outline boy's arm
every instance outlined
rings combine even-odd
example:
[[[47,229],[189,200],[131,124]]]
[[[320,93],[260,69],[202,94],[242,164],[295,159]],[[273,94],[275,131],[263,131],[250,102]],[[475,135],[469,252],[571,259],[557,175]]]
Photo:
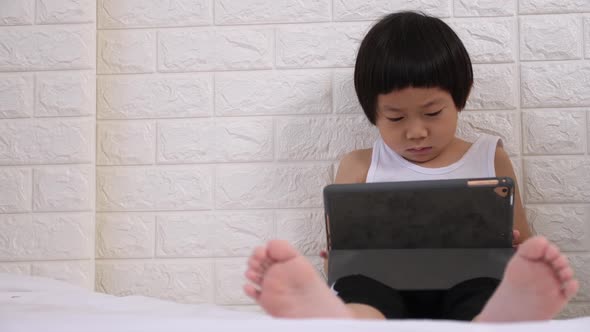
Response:
[[[340,162],[335,179],[335,184],[341,184],[362,183],[366,182],[366,178],[370,165],[372,153],[372,149],[364,149],[362,150],[356,150],[344,155]]]
[[[516,239],[515,244],[519,244],[523,242],[531,236],[531,231],[526,219],[525,212],[522,203],[518,185],[513,167],[509,157],[505,150],[501,147],[497,147],[495,155],[495,166],[496,176],[501,177],[509,177],[513,179],[515,184],[514,207],[514,227],[521,235]]]

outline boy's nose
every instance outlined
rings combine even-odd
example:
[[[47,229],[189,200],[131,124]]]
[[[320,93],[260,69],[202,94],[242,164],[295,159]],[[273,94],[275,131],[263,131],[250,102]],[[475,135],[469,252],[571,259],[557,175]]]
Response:
[[[406,134],[406,138],[410,140],[413,140],[425,138],[428,134],[428,130],[423,125],[419,124],[414,124],[407,129]]]

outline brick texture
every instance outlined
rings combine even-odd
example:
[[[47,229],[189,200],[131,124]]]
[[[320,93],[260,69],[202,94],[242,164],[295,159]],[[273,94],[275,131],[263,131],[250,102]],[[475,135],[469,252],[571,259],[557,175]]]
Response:
[[[395,10],[420,10],[447,21],[464,42],[473,60],[475,83],[465,110],[460,115],[459,135],[470,140],[483,132],[500,136],[514,163],[529,220],[534,230],[556,242],[569,256],[582,281],[582,291],[560,317],[587,315],[590,311],[590,122],[590,2],[583,0],[371,0],[210,0],[22,0],[0,2],[0,271],[52,277],[116,295],[146,295],[192,303],[206,302],[256,311],[241,290],[245,261],[252,248],[272,238],[288,239],[319,267],[318,252],[325,247],[321,189],[333,180],[339,157],[353,149],[369,147],[378,133],[365,119],[355,95],[352,79],[356,51],[366,31],[377,18]]]

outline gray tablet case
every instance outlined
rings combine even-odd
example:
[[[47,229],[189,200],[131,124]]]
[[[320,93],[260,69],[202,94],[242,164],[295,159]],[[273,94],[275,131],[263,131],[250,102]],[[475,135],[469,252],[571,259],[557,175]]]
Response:
[[[400,290],[447,289],[463,281],[479,277],[489,277],[501,279],[506,263],[513,254],[512,241],[514,191],[512,178],[491,178],[403,182],[330,185],[324,188],[324,199],[329,256],[328,271],[328,282],[332,283],[343,276],[361,274]]]

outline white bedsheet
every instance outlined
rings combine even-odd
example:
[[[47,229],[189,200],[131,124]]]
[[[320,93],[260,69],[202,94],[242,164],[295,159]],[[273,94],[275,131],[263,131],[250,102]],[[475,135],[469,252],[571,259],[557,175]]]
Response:
[[[38,331],[75,332],[73,331],[103,332],[144,331],[149,332],[172,331],[234,331],[271,331],[288,332],[292,331],[319,332],[339,331],[394,332],[485,332],[489,331],[506,332],[543,332],[547,331],[574,332],[590,332],[590,317],[566,320],[546,322],[510,324],[477,324],[442,321],[391,321],[383,322],[324,320],[285,320],[273,319],[261,314],[234,311],[211,305],[196,305],[180,304],[140,296],[118,297],[92,292],[56,281],[43,278],[20,276],[0,273],[0,331],[5,332]]]

